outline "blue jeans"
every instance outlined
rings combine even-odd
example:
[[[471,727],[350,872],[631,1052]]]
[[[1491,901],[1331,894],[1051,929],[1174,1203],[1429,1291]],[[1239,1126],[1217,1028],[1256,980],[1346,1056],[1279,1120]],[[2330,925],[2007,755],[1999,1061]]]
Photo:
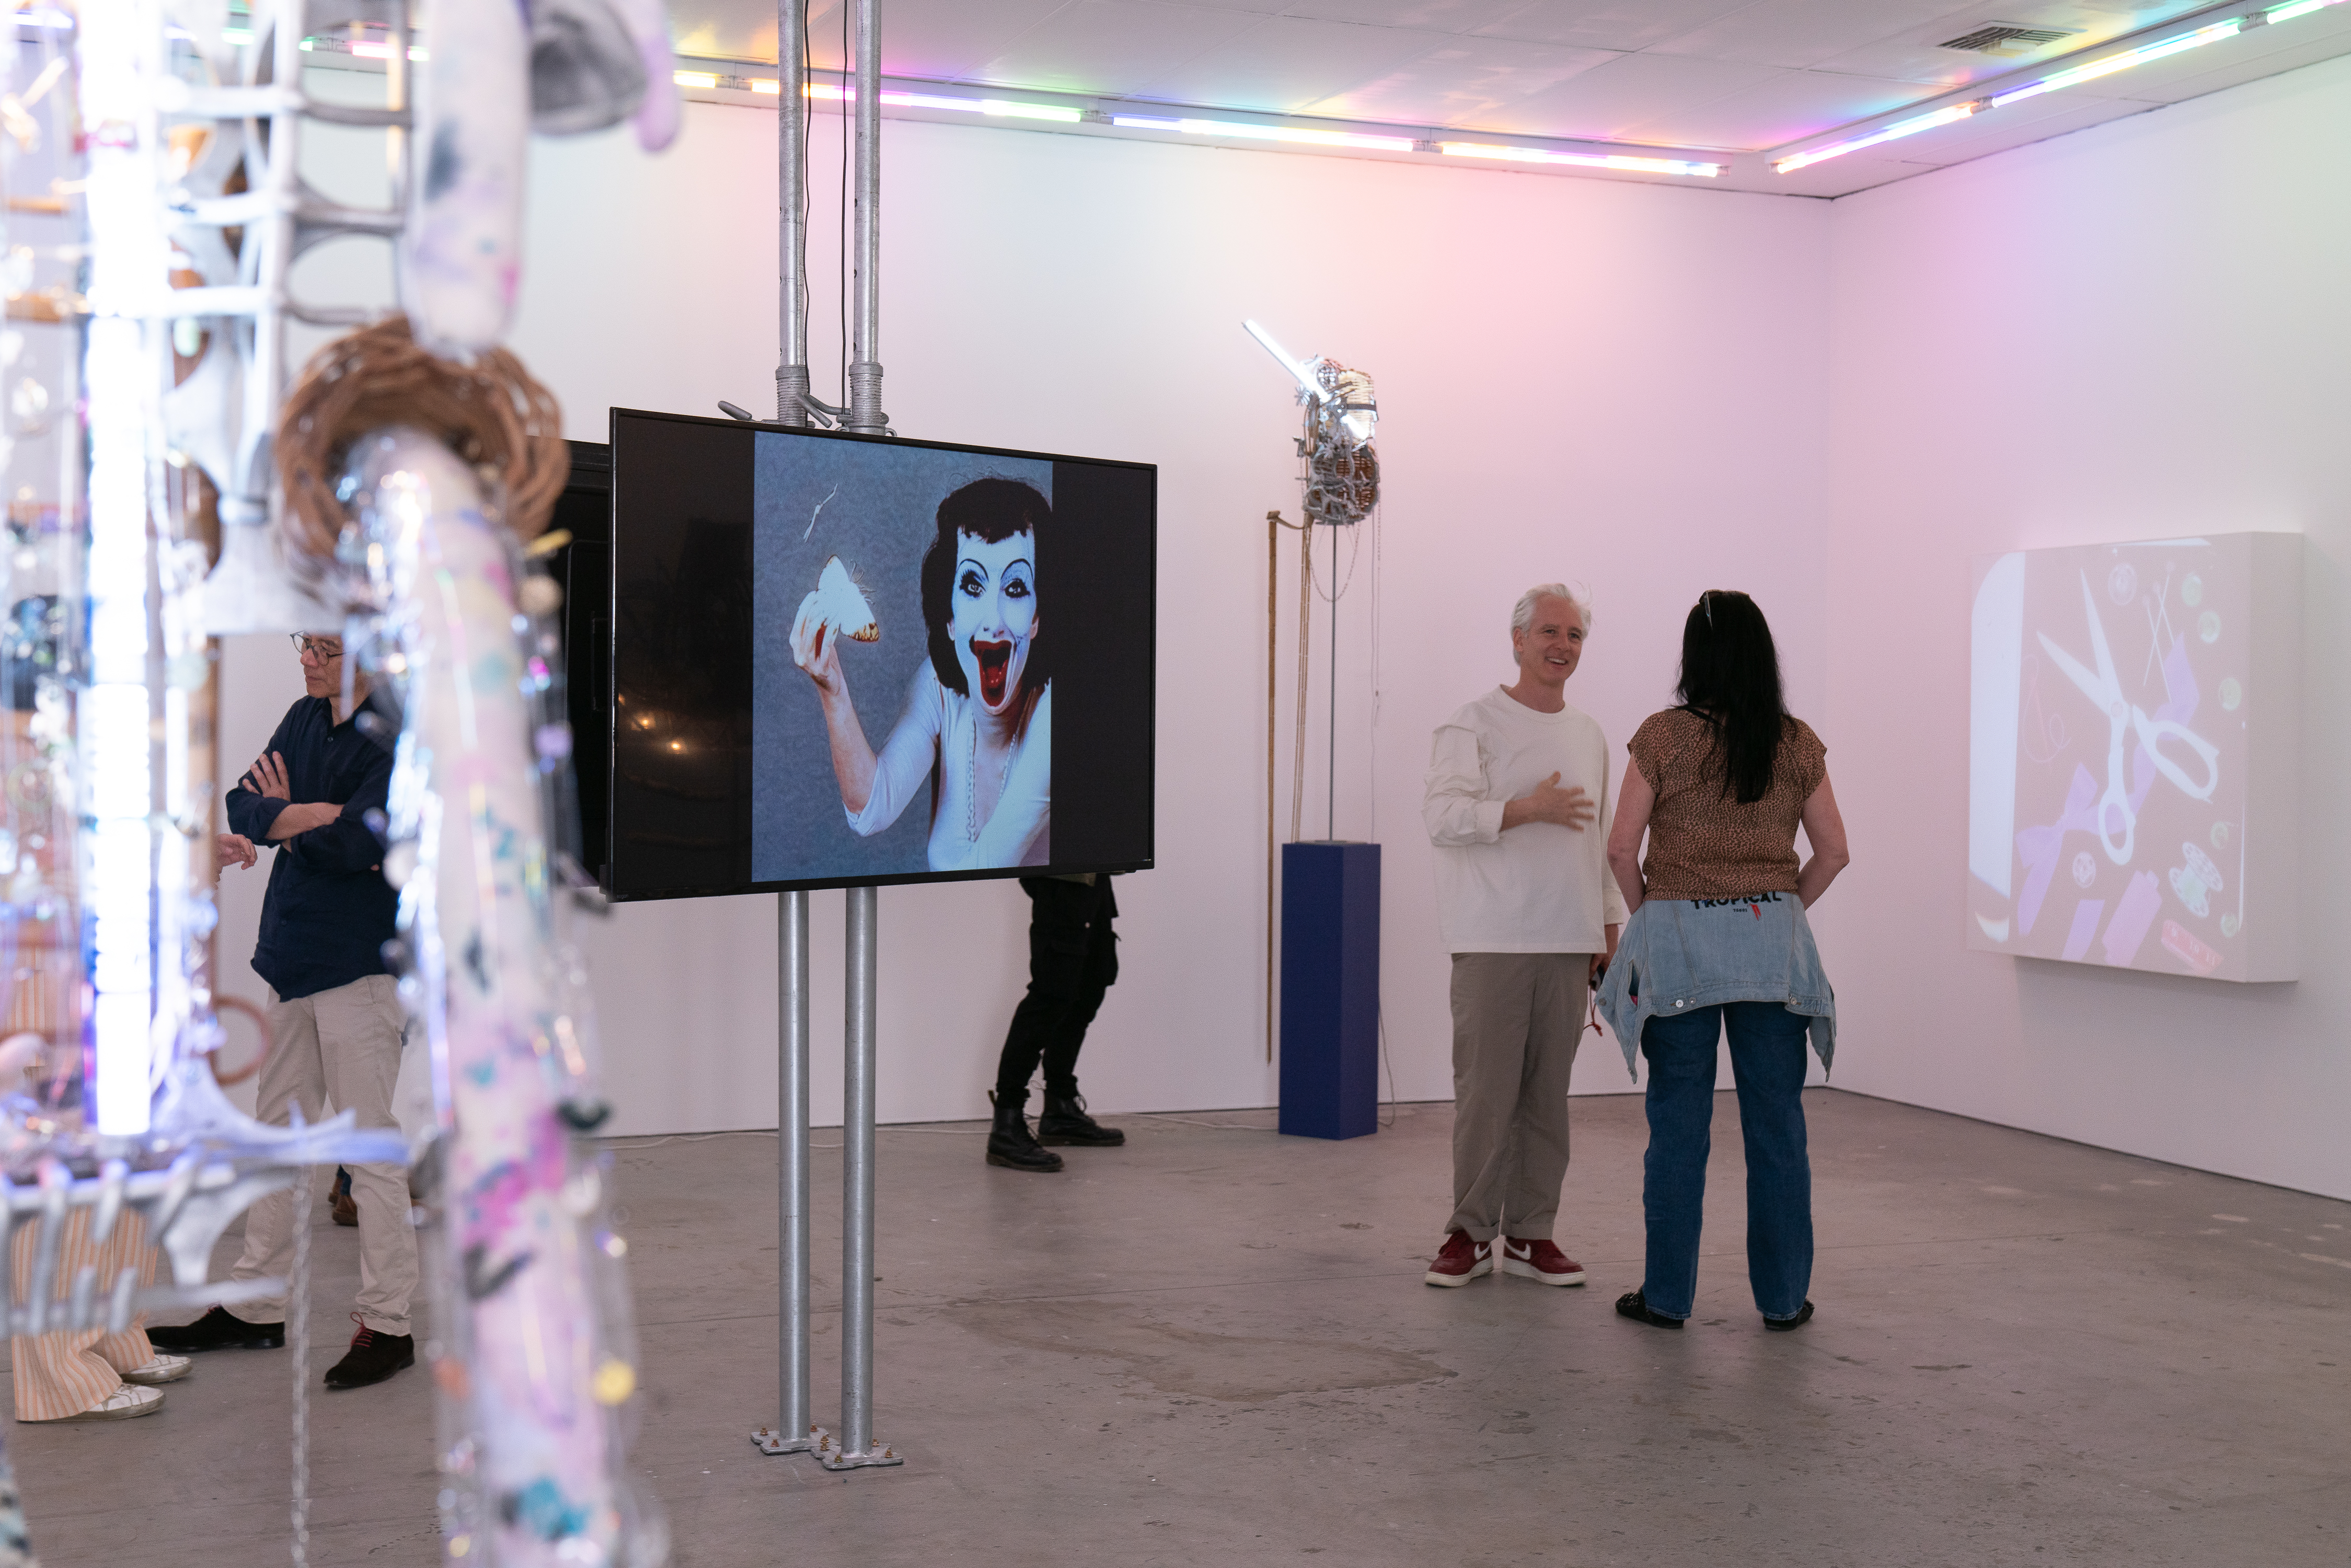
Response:
[[[1647,1238],[1644,1298],[1650,1310],[1665,1317],[1687,1318],[1693,1310],[1717,1063],[1716,1043],[1727,1028],[1740,1105],[1747,1169],[1749,1273],[1756,1306],[1766,1318],[1793,1317],[1806,1300],[1813,1252],[1806,1134],[1801,1095],[1806,1071],[1806,1019],[1776,1002],[1732,1002],[1647,1021],[1641,1048],[1650,1065],[1646,1103],[1651,1136],[1645,1158],[1644,1206]]]

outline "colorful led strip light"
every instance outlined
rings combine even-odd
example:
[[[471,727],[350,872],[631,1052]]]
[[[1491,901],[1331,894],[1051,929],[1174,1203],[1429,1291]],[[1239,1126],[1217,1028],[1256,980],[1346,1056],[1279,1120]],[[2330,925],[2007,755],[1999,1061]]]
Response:
[[[1114,127],[1177,132],[1185,134],[1236,138],[1383,152],[1413,152],[1418,145],[1415,139],[1190,118],[1174,119],[1119,115],[1111,120]]]
[[[1993,108],[2095,79],[2145,63],[2236,36],[2244,26],[2244,18],[2232,17],[2163,41],[2066,70],[1991,97],[1986,106]]]
[[[1972,116],[1982,105],[1981,100],[1970,100],[1888,125],[1870,134],[1773,161],[1774,171],[1783,174],[1847,153],[1942,126]]]
[[[1711,178],[1719,176],[1725,165],[1718,163],[1620,154],[1572,153],[1514,146],[1448,141],[1438,143],[1438,152],[1447,156],[1490,159],[1511,162],[1610,169],[1626,172]]]
[[[2346,0],[2290,0],[2284,4],[2235,16],[2079,66],[2056,71],[2010,89],[1895,122],[1871,133],[1773,160],[1773,170],[1783,174],[1842,155],[1949,124],[1974,114],[2085,82],[2237,36],[2251,27],[2283,23],[2341,3]]]

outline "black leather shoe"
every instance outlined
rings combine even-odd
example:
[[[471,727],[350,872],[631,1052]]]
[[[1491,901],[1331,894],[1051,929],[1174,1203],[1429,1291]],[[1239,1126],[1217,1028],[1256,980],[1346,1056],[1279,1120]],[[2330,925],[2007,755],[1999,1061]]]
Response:
[[[284,1322],[262,1323],[241,1320],[216,1305],[189,1324],[151,1327],[147,1332],[148,1340],[156,1349],[177,1354],[230,1348],[264,1349],[283,1348],[285,1342]]]
[[[378,1384],[414,1364],[414,1343],[413,1335],[392,1335],[368,1329],[363,1323],[354,1335],[345,1356],[325,1374],[325,1385],[330,1389],[347,1389]]]
[[[1105,1126],[1093,1120],[1086,1112],[1082,1096],[1060,1097],[1048,1092],[1036,1130],[1037,1141],[1043,1145],[1110,1147],[1123,1145],[1126,1139],[1123,1130]]]
[[[1030,1132],[1024,1112],[1025,1095],[1016,1101],[1000,1101],[991,1092],[995,1106],[993,1123],[987,1140],[986,1158],[988,1165],[1039,1173],[1056,1173],[1063,1168],[1062,1157],[1041,1146]]]
[[[1809,1322],[1814,1314],[1814,1304],[1807,1299],[1798,1312],[1790,1317],[1777,1319],[1766,1316],[1763,1320],[1764,1326],[1768,1331],[1782,1332],[1792,1331]]]
[[[1656,1313],[1647,1306],[1643,1291],[1637,1290],[1619,1297],[1614,1305],[1617,1314],[1655,1327],[1678,1331],[1684,1327],[1684,1320]]]

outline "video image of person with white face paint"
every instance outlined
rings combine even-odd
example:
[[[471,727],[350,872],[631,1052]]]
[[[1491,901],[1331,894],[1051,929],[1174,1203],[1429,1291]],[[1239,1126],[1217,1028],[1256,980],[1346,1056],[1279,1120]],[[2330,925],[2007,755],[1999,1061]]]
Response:
[[[915,666],[903,713],[878,753],[871,747],[849,691],[839,644],[866,632],[864,598],[845,580],[837,589],[822,582],[801,601],[789,634],[792,659],[817,688],[833,769],[850,829],[863,838],[883,832],[931,785],[927,864],[935,873],[1049,863],[1051,692],[1041,628],[1039,562],[1052,531],[1050,505],[1035,486],[1018,479],[993,476],[976,479],[949,493],[936,508],[935,533],[920,563],[920,595],[929,657]]]

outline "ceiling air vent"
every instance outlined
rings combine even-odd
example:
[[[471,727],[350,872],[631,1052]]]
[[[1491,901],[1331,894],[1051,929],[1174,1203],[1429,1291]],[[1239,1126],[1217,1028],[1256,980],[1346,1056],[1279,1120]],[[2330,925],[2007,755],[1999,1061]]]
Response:
[[[1983,54],[2000,57],[2020,57],[2073,36],[2073,30],[1993,24],[1940,44],[1939,47]]]

